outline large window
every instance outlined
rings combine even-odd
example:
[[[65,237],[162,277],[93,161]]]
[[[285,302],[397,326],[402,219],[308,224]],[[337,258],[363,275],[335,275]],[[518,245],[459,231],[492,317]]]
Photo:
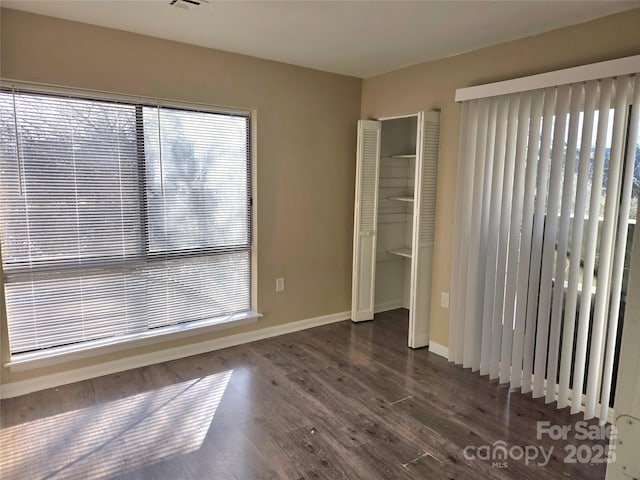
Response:
[[[251,310],[251,204],[250,119],[248,114],[187,110],[158,105],[130,103],[0,90],[0,231],[11,356],[46,354],[71,346],[88,346],[170,331],[172,326],[209,325]]]

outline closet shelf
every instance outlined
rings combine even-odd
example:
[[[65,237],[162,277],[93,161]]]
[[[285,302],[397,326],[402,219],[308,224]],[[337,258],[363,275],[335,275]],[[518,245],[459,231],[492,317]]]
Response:
[[[410,196],[392,196],[388,197],[389,200],[393,200],[405,202],[414,202],[414,197]]]
[[[403,160],[411,159],[415,159],[417,155],[413,154],[399,154],[395,155],[383,156],[381,158],[385,159],[394,160],[400,160],[405,159]]]
[[[408,258],[412,258],[412,250],[409,248],[401,248],[397,249],[394,249],[388,250],[388,253]]]

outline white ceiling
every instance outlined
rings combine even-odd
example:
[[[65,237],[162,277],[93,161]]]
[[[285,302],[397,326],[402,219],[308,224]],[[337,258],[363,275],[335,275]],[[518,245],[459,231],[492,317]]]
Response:
[[[212,1],[190,11],[170,6],[170,0],[1,0],[1,6],[62,18],[264,58],[317,69],[365,78],[407,66],[575,24],[640,6],[640,0],[624,1],[452,1]]]

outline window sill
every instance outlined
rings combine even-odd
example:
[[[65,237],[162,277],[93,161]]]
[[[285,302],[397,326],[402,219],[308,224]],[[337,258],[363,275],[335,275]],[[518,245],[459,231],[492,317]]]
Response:
[[[182,338],[253,323],[257,322],[262,314],[251,311],[236,314],[163,327],[148,331],[131,334],[115,338],[107,338],[39,351],[12,355],[9,362],[4,365],[14,371],[23,371],[106,354]]]

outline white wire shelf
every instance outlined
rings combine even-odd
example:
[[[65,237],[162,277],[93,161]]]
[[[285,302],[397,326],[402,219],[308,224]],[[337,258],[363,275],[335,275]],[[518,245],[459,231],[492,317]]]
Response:
[[[401,248],[397,249],[394,249],[388,250],[388,253],[408,258],[412,258],[412,250],[409,248]]]
[[[413,203],[414,201],[414,197],[412,196],[391,196],[387,198],[390,200],[392,200],[405,202],[409,202]]]

